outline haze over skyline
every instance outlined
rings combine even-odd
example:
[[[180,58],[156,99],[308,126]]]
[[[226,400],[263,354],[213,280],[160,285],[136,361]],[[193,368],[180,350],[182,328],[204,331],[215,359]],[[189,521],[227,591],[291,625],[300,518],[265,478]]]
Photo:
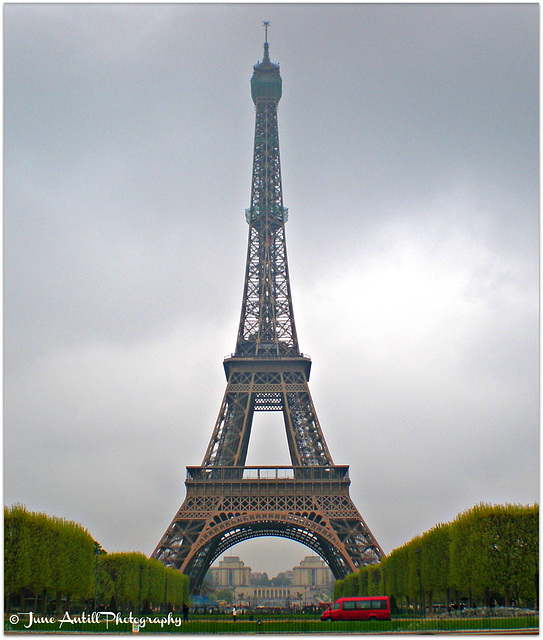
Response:
[[[537,4],[129,4],[7,4],[4,11],[4,501],[81,522],[108,552],[138,550],[150,555],[185,497],[185,466],[202,462],[225,388],[222,358],[233,351],[239,319],[248,234],[243,211],[249,205],[254,122],[249,83],[253,65],[262,58],[263,20],[269,20],[270,58],[281,65],[283,96],[278,110],[284,201],[289,210],[286,235],[296,325],[302,351],[312,357],[310,389],[334,463],[350,465],[351,498],[386,553],[477,503],[539,502],[539,8]],[[228,550],[254,569],[273,575],[299,563],[309,549],[271,537],[249,541]],[[256,415],[247,465],[291,464],[280,414]]]

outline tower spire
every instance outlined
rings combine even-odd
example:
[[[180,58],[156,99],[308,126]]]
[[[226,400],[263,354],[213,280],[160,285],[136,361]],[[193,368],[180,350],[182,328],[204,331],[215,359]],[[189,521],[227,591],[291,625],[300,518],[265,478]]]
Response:
[[[270,26],[270,22],[268,21],[264,21],[263,24],[265,31],[264,53],[264,57],[263,62],[270,62],[269,53],[269,45],[267,40],[268,38],[268,27]]]

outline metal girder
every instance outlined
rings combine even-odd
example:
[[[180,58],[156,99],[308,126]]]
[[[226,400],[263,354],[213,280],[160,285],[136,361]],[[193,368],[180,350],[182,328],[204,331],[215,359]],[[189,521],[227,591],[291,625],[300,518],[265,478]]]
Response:
[[[292,465],[324,466],[334,464],[325,441],[311,396],[305,371],[305,360],[293,359],[278,361],[273,371],[259,369],[253,361],[246,364],[242,358],[231,366],[228,382],[219,414],[202,466],[241,466],[245,464],[253,419],[254,411],[282,411]]]
[[[256,116],[251,206],[245,214],[249,225],[249,236],[244,291],[236,351],[238,356],[269,357],[294,356],[299,354],[291,297],[285,234],[287,211],[283,204],[277,119],[277,103],[272,100],[258,100],[256,107]]]

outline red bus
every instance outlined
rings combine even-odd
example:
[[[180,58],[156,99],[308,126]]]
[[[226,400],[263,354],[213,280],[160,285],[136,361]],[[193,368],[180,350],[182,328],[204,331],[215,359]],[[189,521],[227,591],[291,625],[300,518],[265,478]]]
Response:
[[[369,597],[349,597],[341,598],[324,611],[321,617],[321,621],[358,620],[390,620],[390,605],[388,596],[373,596]]]

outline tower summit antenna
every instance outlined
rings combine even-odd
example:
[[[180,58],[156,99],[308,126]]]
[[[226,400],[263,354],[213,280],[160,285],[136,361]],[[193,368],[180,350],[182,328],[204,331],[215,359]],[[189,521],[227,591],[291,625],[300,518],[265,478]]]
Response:
[[[268,28],[271,22],[267,21],[263,21],[263,25],[265,29],[265,34],[264,53],[264,57],[263,61],[265,62],[269,62],[269,45],[267,40]]]

